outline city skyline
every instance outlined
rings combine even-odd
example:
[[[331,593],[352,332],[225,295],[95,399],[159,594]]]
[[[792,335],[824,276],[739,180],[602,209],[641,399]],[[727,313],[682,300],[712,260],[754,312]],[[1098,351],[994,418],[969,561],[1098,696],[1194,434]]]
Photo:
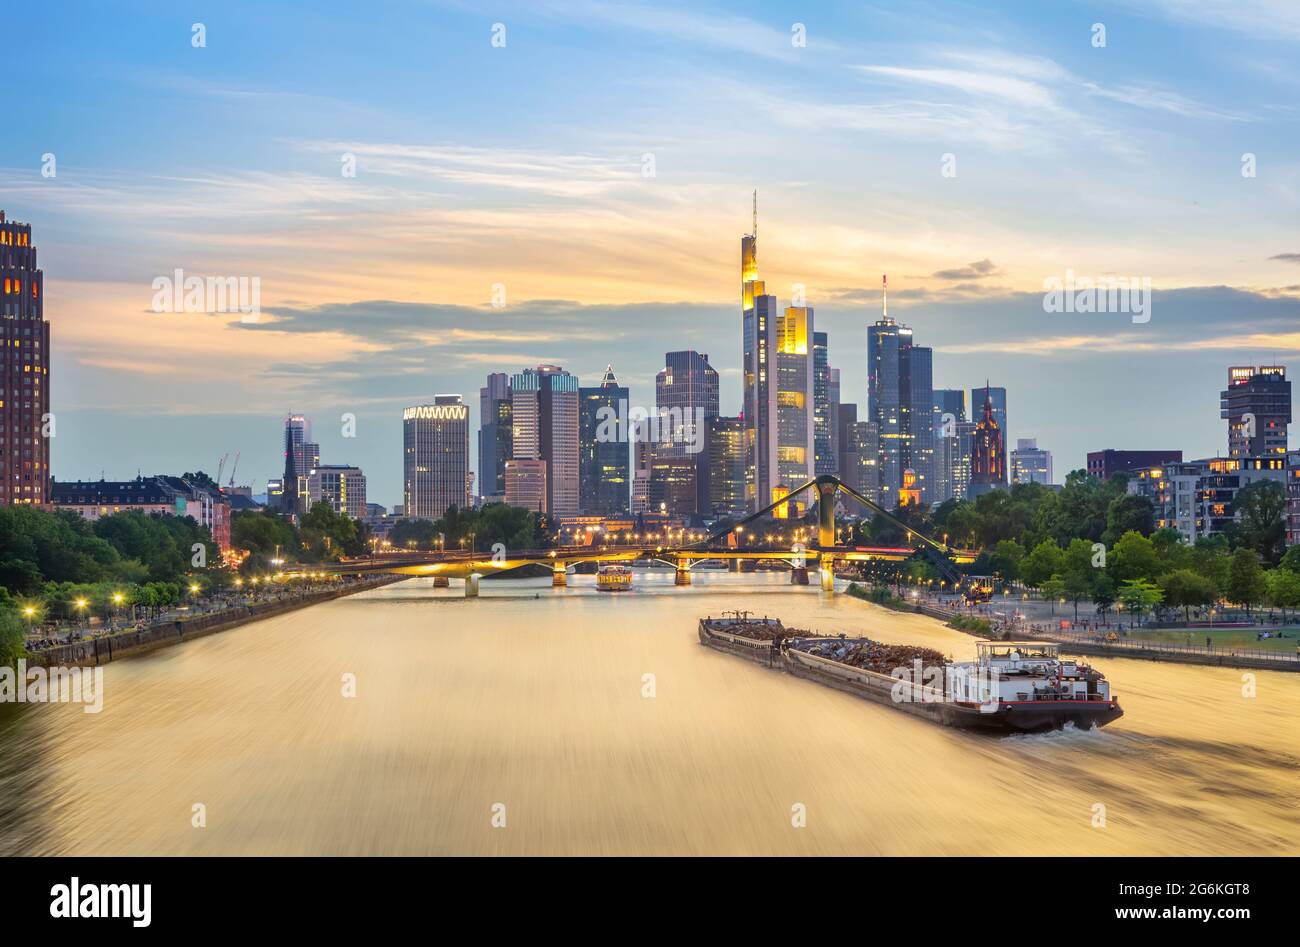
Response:
[[[662,353],[687,348],[714,354],[724,416],[740,409],[733,239],[747,228],[749,191],[763,192],[764,278],[784,307],[801,283],[841,376],[841,399],[865,407],[864,328],[876,318],[878,274],[891,274],[893,314],[934,349],[934,386],[974,389],[990,376],[1015,401],[1013,437],[1034,436],[1056,457],[1058,476],[1083,466],[1087,451],[1177,444],[1189,458],[1223,451],[1215,410],[1224,365],[1285,363],[1298,353],[1294,79],[1285,69],[1300,23],[1288,7],[1254,2],[1248,16],[1166,2],[1140,13],[1123,4],[1010,15],[938,3],[924,30],[885,9],[806,13],[806,46],[792,45],[792,18],[771,5],[672,7],[648,18],[599,4],[508,5],[487,17],[449,5],[439,11],[439,56],[391,55],[368,76],[330,70],[331,49],[377,41],[363,30],[334,27],[237,2],[206,20],[206,47],[192,47],[189,24],[69,7],[9,14],[31,41],[13,52],[44,108],[18,113],[0,149],[0,200],[11,219],[33,224],[46,276],[53,343],[54,474],[68,479],[214,467],[222,454],[242,452],[245,473],[259,485],[280,473],[266,445],[290,410],[316,418],[323,457],[367,468],[373,498],[391,507],[400,495],[401,408],[451,390],[463,394],[478,431],[476,392],[486,373],[557,363],[591,385],[611,362],[635,403],[649,406]],[[261,320],[150,311],[151,281],[175,272],[261,279]],[[1069,273],[1150,277],[1156,295],[1149,323],[1117,314],[1045,313],[1042,281]],[[423,44],[419,18],[387,13],[375,26],[385,43]],[[149,48],[150,72],[124,68],[121,52]],[[586,81],[567,76],[556,49],[580,55]],[[356,415],[356,438],[341,436],[343,413]],[[1093,46],[1091,25],[1106,24],[1107,46]],[[707,78],[717,94],[702,103],[694,88]],[[507,26],[505,47],[491,45],[495,22]],[[1243,154],[1256,157],[1256,177],[1243,177]],[[493,284],[504,286],[505,308],[492,308]],[[355,178],[340,174],[344,156],[355,157]],[[790,143],[814,143],[815,164]],[[671,38],[671,67],[657,56]]]

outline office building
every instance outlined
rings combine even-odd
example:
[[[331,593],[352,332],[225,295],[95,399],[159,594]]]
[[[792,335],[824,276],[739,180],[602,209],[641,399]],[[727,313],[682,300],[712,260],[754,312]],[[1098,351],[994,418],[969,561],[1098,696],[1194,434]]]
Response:
[[[837,467],[834,443],[834,432],[837,425],[838,378],[834,386],[835,392],[832,398],[832,369],[829,364],[828,335],[824,332],[813,332],[813,369],[814,373],[813,390],[814,442],[814,475],[833,474]]]
[[[513,431],[509,377],[506,373],[492,373],[487,376],[487,384],[480,388],[480,426],[478,438],[478,458],[479,492],[485,502],[503,501],[505,493],[505,462],[512,457]]]
[[[513,458],[505,463],[505,502],[510,505],[543,514],[547,512],[548,497],[547,484],[548,469],[546,461],[535,459],[525,459]]]
[[[706,437],[707,453],[702,490],[703,500],[699,510],[707,515],[740,518],[750,510],[745,498],[745,477],[746,461],[744,423],[740,417],[713,417],[708,420]]]
[[[1285,366],[1237,366],[1229,368],[1228,387],[1220,393],[1220,417],[1228,421],[1228,457],[1260,457],[1286,454],[1288,449],[1288,427],[1291,420],[1291,383],[1286,377]]]
[[[742,383],[746,449],[746,498],[751,511],[756,511],[772,502],[778,482],[778,469],[776,347],[776,330],[780,316],[775,295],[767,295],[764,282],[758,278],[757,255],[757,219],[755,194],[753,232],[741,238],[741,288],[743,344]]]
[[[320,465],[311,469],[307,477],[307,510],[319,502],[325,502],[333,512],[355,519],[360,519],[367,515],[366,488],[366,478],[361,468],[345,465]]]
[[[1107,449],[1087,453],[1086,468],[1088,474],[1104,482],[1119,473],[1130,473],[1145,468],[1157,467],[1166,464],[1182,462],[1182,450],[1122,450]]]
[[[405,408],[403,415],[403,437],[404,511],[407,518],[437,520],[451,507],[465,508],[471,505],[469,458],[469,409],[458,394],[436,395],[433,403]]]
[[[922,502],[930,502],[932,493],[933,425],[932,349],[914,345],[912,329],[895,322],[887,313],[887,281],[882,284],[882,318],[868,328],[868,419],[876,424],[879,438],[879,502],[888,507],[898,503],[906,470],[914,471]]]
[[[1011,482],[1016,483],[1038,483],[1048,485],[1053,483],[1052,456],[1050,451],[1038,448],[1036,438],[1023,438],[1017,440],[1017,448],[1010,453],[1011,471]]]
[[[50,467],[50,438],[53,433],[50,406],[50,328],[43,315],[44,294],[43,271],[37,266],[37,251],[32,242],[31,225],[7,220],[4,211],[0,211],[0,354],[0,505],[22,504],[47,505],[51,502]]]
[[[630,444],[628,416],[629,390],[618,384],[611,366],[607,366],[606,372],[599,387],[579,387],[580,443],[579,475],[580,479],[580,506],[584,513],[605,516],[627,513],[630,508]]]
[[[512,459],[541,461],[546,464],[545,488],[546,496],[544,512],[556,516],[576,515],[580,507],[579,386],[577,377],[555,365],[543,365],[512,375],[510,386],[513,424]]]

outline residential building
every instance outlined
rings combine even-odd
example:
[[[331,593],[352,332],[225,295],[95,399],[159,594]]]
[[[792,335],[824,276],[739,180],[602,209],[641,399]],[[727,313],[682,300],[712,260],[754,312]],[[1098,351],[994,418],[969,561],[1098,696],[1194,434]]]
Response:
[[[1211,458],[1158,465],[1137,470],[1128,482],[1127,489],[1130,494],[1147,497],[1155,508],[1156,527],[1176,529],[1189,545],[1200,539],[1223,534],[1236,517],[1234,506],[1237,493],[1245,486],[1261,480],[1277,481],[1289,489],[1288,462],[1286,456],[1268,455],[1263,457]]]
[[[1228,387],[1220,393],[1220,417],[1228,421],[1228,457],[1259,457],[1286,454],[1288,449],[1288,428],[1292,418],[1291,399],[1291,385],[1283,365],[1268,366],[1235,366],[1229,368]]]
[[[1087,474],[1105,482],[1118,473],[1129,473],[1145,468],[1157,467],[1167,464],[1182,462],[1182,450],[1122,450],[1106,449],[1100,451],[1088,452],[1086,460]]]

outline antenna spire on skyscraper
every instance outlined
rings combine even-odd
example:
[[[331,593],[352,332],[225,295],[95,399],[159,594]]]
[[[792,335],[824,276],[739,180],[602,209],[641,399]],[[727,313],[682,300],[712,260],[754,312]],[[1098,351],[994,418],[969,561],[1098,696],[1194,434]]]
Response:
[[[882,276],[882,318],[888,319],[887,298],[887,273]]]
[[[754,188],[753,195],[753,227],[752,234],[756,239],[757,235],[757,192]]]

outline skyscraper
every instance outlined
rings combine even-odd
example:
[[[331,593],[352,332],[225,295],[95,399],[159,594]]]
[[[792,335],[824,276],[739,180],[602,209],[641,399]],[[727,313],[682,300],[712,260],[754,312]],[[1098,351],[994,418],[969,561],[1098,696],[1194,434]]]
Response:
[[[4,351],[0,367],[0,505],[23,504],[48,505],[51,501],[50,472],[50,385],[50,328],[43,315],[43,271],[37,267],[37,251],[31,242],[31,225],[8,220],[0,210],[0,283],[4,287],[0,302],[0,347]]]
[[[832,400],[832,371],[828,359],[828,335],[824,332],[813,332],[814,372],[813,395],[814,433],[814,475],[833,474],[837,466],[834,448],[834,431],[838,423]],[[838,390],[833,401],[838,404]]]
[[[737,417],[713,417],[707,421],[707,459],[702,487],[703,501],[700,506],[701,512],[711,515],[735,517],[743,516],[749,509],[745,496],[745,480],[746,458],[743,418]]]
[[[881,503],[888,506],[898,502],[906,470],[914,471],[922,502],[930,502],[932,492],[930,466],[933,454],[932,349],[913,345],[912,329],[896,323],[887,313],[887,279],[882,285],[882,318],[868,328],[868,417],[876,424],[880,441],[879,486]]]
[[[433,404],[408,407],[403,414],[403,430],[404,514],[407,518],[435,520],[442,517],[452,505],[462,508],[470,506],[469,449],[469,430],[468,407],[457,394],[435,396]]]
[[[284,470],[282,483],[281,508],[284,513],[297,516],[301,511],[301,499],[304,495],[303,484],[312,466],[319,462],[319,451],[314,451],[314,458],[309,450],[311,421],[302,415],[290,414],[285,419],[283,437]]]
[[[818,469],[817,473],[836,473],[839,469],[839,459],[841,450],[839,442],[840,430],[841,387],[840,369],[833,367],[828,367],[828,390],[826,414],[827,420],[830,461],[830,469],[826,471]]]
[[[366,515],[366,477],[360,468],[344,465],[320,465],[311,469],[307,476],[307,501],[304,505],[308,508],[318,502],[326,502],[335,513],[358,519]]]
[[[580,507],[579,418],[579,386],[577,377],[555,365],[542,365],[511,376],[511,397],[513,421],[512,455],[514,460],[540,460],[546,463],[546,513],[556,516],[577,514]]]
[[[478,444],[478,464],[480,495],[485,499],[502,500],[505,494],[505,462],[512,457],[512,422],[509,377],[506,373],[492,373],[487,376],[487,385],[480,389],[480,426]]]
[[[1228,421],[1228,453],[1230,457],[1260,457],[1286,454],[1288,447],[1288,426],[1292,419],[1291,402],[1291,385],[1284,366],[1235,366],[1229,368],[1228,386],[1220,395],[1221,418]]]
[[[758,279],[757,256],[757,218],[755,193],[753,232],[741,238],[741,290],[743,349],[742,376],[746,450],[746,497],[751,512],[764,507],[773,500],[777,479],[778,458],[775,422],[777,414],[777,387],[775,375],[776,328],[779,317],[776,297],[765,293],[765,283]]]
[[[638,445],[642,453],[641,467],[647,471],[647,500],[649,509],[676,515],[688,515],[705,511],[701,504],[708,501],[703,483],[706,476],[708,420],[719,414],[719,379],[706,354],[687,350],[665,353],[665,366],[656,376],[656,422],[650,429],[651,439]]]
[[[808,306],[786,307],[778,323],[777,332],[777,488],[789,492],[814,476],[816,452],[815,390],[816,384],[814,341],[814,309]],[[813,499],[805,495],[799,499],[805,504]]]
[[[626,513],[630,508],[630,441],[627,422],[629,390],[618,384],[610,365],[607,370],[600,386],[579,388],[580,420],[580,506],[584,513],[607,515]]]

